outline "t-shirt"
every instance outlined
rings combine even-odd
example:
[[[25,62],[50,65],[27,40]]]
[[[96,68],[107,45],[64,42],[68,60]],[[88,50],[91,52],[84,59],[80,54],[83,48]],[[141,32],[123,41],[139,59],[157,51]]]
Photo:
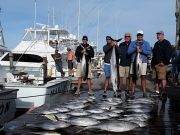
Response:
[[[57,53],[53,54],[53,56],[55,63],[57,63],[61,62],[61,54],[60,53]]]

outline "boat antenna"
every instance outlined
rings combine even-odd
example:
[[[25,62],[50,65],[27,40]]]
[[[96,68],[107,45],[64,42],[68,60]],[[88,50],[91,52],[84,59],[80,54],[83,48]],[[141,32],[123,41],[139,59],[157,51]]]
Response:
[[[79,4],[78,9],[78,36],[77,34],[78,38],[78,42],[80,38],[79,36],[80,28],[80,0],[79,1],[78,6]]]
[[[34,0],[34,28],[36,28],[36,0]]]

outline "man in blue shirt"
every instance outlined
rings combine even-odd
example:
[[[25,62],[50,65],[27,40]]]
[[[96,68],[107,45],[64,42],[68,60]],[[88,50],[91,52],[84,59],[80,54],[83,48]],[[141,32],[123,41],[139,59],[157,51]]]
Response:
[[[151,53],[151,51],[150,44],[146,41],[143,38],[143,32],[142,30],[138,30],[137,33],[137,40],[136,40],[132,42],[131,43],[128,49],[128,54],[131,55],[131,66],[130,73],[132,77],[132,95],[134,98],[135,94],[135,89],[137,78],[136,79],[137,74],[135,70],[135,63],[138,63],[139,67],[139,75],[141,78],[141,82],[143,93],[143,97],[146,97],[146,79],[147,63],[148,57]],[[137,58],[138,55],[138,60]]]

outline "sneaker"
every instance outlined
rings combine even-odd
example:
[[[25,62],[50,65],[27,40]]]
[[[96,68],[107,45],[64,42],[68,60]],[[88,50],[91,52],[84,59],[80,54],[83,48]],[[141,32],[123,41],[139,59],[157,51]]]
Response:
[[[62,74],[61,72],[61,77],[64,78],[65,76],[65,72],[63,72]]]
[[[107,93],[108,92],[104,91],[103,96],[103,98],[106,98],[107,97]]]
[[[166,92],[162,92],[162,96],[161,94],[162,97],[167,97],[167,93]]]
[[[76,90],[75,95],[80,95],[80,91]]]
[[[125,97],[129,97],[130,95],[129,90],[125,90]]]
[[[116,92],[114,92],[114,97],[117,97],[118,95],[118,93]]]
[[[94,95],[94,92],[91,90],[89,90],[88,93],[88,95]]]
[[[121,93],[118,93],[117,97],[120,98],[121,98]]]
[[[135,93],[131,93],[131,98],[134,99],[135,97]]]
[[[146,93],[143,93],[143,98],[146,98],[147,97]]]

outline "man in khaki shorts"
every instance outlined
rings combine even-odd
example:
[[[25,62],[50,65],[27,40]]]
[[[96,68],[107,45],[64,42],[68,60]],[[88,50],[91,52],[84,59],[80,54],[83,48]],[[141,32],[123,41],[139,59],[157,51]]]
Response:
[[[126,98],[129,94],[130,84],[130,70],[131,60],[131,56],[127,53],[129,45],[130,45],[131,41],[131,34],[129,33],[125,33],[124,38],[124,42],[122,42],[119,46],[119,52],[120,64],[119,69],[120,79],[119,86],[119,90],[122,90],[123,78],[126,78],[126,93],[125,91]]]
[[[143,97],[146,97],[146,79],[147,63],[147,59],[148,57],[151,53],[151,48],[149,43],[143,39],[143,35],[144,35],[142,30],[138,30],[137,33],[137,40],[136,40],[132,42],[131,43],[128,49],[128,54],[131,55],[131,66],[130,73],[132,77],[132,96],[134,99],[135,95],[135,89],[137,78],[135,77],[137,74],[135,70],[134,63],[138,62],[137,61],[137,58],[136,58],[139,54],[138,64],[139,62],[139,73],[138,77],[139,75],[141,79],[141,84],[143,92]]]
[[[170,42],[164,38],[164,32],[162,31],[160,31],[156,33],[157,35],[157,40],[158,40],[155,44],[153,50],[153,55],[151,64],[152,66],[152,79],[154,80],[155,84],[155,94],[159,95],[160,94],[159,85],[159,81],[163,82],[162,83],[162,87],[163,91],[162,92],[162,96],[166,96],[166,90],[165,92],[166,82],[166,75],[167,65],[169,64],[171,57],[172,52],[172,48]]]
[[[86,63],[89,63],[87,64],[88,66],[88,73],[85,79],[87,82],[89,90],[88,94],[91,95],[93,95],[93,92],[91,88],[91,58],[95,57],[94,56],[94,51],[92,47],[92,45],[91,47],[88,43],[88,38],[87,36],[83,36],[82,41],[83,43],[79,45],[76,49],[75,55],[77,59],[78,64],[77,67],[77,71],[78,83],[78,87],[76,92],[75,93],[76,95],[80,95],[80,88],[82,79],[81,74],[81,63],[83,55],[85,55]]]

